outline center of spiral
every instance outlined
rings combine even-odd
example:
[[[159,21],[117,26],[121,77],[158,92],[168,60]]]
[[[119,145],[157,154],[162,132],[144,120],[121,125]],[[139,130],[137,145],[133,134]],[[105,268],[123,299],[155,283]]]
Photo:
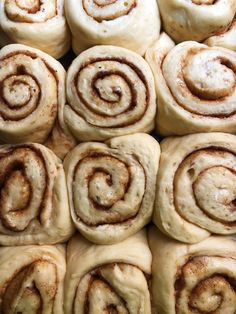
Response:
[[[124,16],[130,13],[133,8],[137,5],[135,0],[83,0],[83,5],[85,12],[99,23],[103,22],[104,21],[108,21],[113,20],[122,16]]]
[[[230,285],[223,278],[219,276],[216,276],[205,280],[197,285],[195,289],[193,291],[191,296],[190,303],[191,307],[201,312],[202,313],[212,313],[218,309],[220,309],[219,308],[221,304],[223,295],[222,296],[222,291],[226,288],[230,289]]]
[[[37,13],[35,12],[39,11],[41,3],[40,4],[40,0],[16,0],[16,4],[22,9],[28,11],[28,13]]]
[[[187,85],[190,90],[194,95],[203,99],[210,100],[216,100],[227,96],[232,93],[235,87],[236,81],[236,77],[234,72],[232,68],[227,60],[222,60],[216,56],[214,51],[204,50],[193,55],[189,58],[184,68],[184,78]]]
[[[3,97],[4,99],[10,107],[20,107],[24,105],[29,101],[31,97],[30,93],[30,89],[29,85],[21,79],[21,76],[12,76],[3,81]]]
[[[115,159],[113,161],[115,164],[120,175],[115,175],[114,170],[113,172],[111,168],[106,170],[101,168],[97,168],[91,179],[89,186],[89,194],[95,204],[108,208],[113,206],[113,204],[120,200],[124,195],[128,184],[129,176],[128,170],[124,164]],[[110,162],[108,159],[107,168]]]
[[[236,208],[234,204],[234,200],[236,197],[236,173],[224,167],[219,166],[215,166],[207,170],[200,174],[194,184],[194,193],[197,201],[200,207],[209,215],[221,221],[226,222],[232,222],[236,220]]]

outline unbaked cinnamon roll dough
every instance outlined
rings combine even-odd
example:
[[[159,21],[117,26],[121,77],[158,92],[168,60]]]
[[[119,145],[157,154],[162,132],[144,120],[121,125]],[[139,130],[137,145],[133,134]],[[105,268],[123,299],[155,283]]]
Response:
[[[152,304],[154,313],[169,314],[186,314],[205,313],[234,314],[236,310],[236,294],[235,290],[236,270],[236,240],[235,236],[213,236],[197,244],[188,245],[166,238],[157,228],[153,227],[149,231],[149,244],[153,255],[152,268]]]
[[[67,256],[67,270],[65,282],[65,309],[66,313],[84,314],[89,313],[100,313],[103,311],[119,313],[142,314],[151,314],[151,309],[149,287],[148,279],[151,273],[151,253],[147,243],[146,230],[141,231],[122,242],[111,245],[95,245],[84,239],[81,235],[77,235],[71,239],[68,245]]]
[[[221,133],[217,133],[195,134],[177,138],[167,138],[161,144],[161,151],[160,166],[157,179],[157,184],[156,199],[153,219],[155,223],[163,232],[176,239],[183,242],[192,243],[199,242],[213,234],[220,234],[224,235],[236,233],[236,214],[235,209],[236,187],[236,138],[234,135]]]
[[[158,142],[150,136],[146,134],[136,134],[132,135],[114,138],[104,143],[98,143],[94,142],[84,143],[79,145],[67,155],[64,161],[69,197],[70,207],[72,218],[76,226],[83,235],[91,241],[100,244],[109,244],[119,242],[135,233],[146,225],[151,219],[155,197],[156,177],[158,168],[160,151]]]
[[[216,0],[218,1],[210,0],[157,0],[158,2],[164,29],[176,42],[180,42],[189,40],[202,41],[214,35],[217,35],[226,31],[233,20],[236,13],[236,2],[233,0]]]
[[[70,34],[64,14],[64,0],[40,0],[42,1],[34,0],[29,1],[21,0],[0,0],[0,47],[3,46],[14,43],[28,45],[41,50],[58,59],[64,55],[69,50],[70,44]]]
[[[64,279],[66,270],[65,249],[62,245],[54,246],[32,246],[10,247],[0,248],[0,312],[3,314],[24,313],[60,314],[64,313],[63,305],[64,291]]]
[[[79,0],[67,0],[65,4],[67,18],[72,34],[72,43],[73,49],[77,55],[82,51],[94,45],[114,45],[123,47],[134,51],[143,56],[148,47],[159,37],[160,25],[160,20],[158,8],[156,0],[115,0],[111,1]]]
[[[212,46],[220,46],[225,48],[230,49],[236,52],[236,17],[235,15],[234,19],[227,29],[222,33],[209,37],[205,42],[207,45]]]
[[[4,145],[0,146],[0,181],[1,187],[0,210],[0,245],[7,245],[46,244],[52,244],[66,241],[74,233],[74,227],[70,216],[65,177],[62,162],[48,149],[42,145],[38,144],[21,144],[19,145]]]
[[[232,133],[236,133],[236,92],[235,88],[236,80],[236,53],[230,50],[219,47],[211,47],[192,41],[184,42],[175,46],[174,42],[163,32],[156,44],[148,49],[146,58],[152,69],[155,77],[158,106],[156,120],[156,129],[162,136],[179,135],[202,132],[210,132],[215,131]]]
[[[0,51],[0,65],[1,69],[0,74],[1,92],[0,103],[0,141],[7,143],[13,143],[36,142],[43,143],[47,138],[52,129],[58,114],[64,107],[66,97],[65,94],[65,71],[62,65],[56,60],[47,54],[28,46],[16,44],[12,44],[4,47]]]
[[[67,73],[67,79],[66,83],[68,103],[65,107],[64,114],[65,122],[70,132],[80,141],[103,141],[113,137],[140,132],[150,132],[154,127],[154,120],[156,112],[156,99],[154,81],[153,75],[150,68],[143,58],[135,53],[124,48],[112,46],[97,46],[87,50],[79,55],[72,63]]]

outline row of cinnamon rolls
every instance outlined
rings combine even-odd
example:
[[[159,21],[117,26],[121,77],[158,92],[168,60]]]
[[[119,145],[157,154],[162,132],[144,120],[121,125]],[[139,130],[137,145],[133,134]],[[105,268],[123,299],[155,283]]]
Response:
[[[74,236],[66,246],[62,245],[48,246],[50,245],[34,246],[10,247],[0,248],[0,311],[4,314],[28,313],[35,314],[96,314],[100,313],[117,314],[195,314],[220,313],[234,314],[236,310],[236,242],[234,236],[213,236],[197,244],[187,245],[167,238],[152,225],[147,232],[143,229],[127,239],[117,244],[109,245],[100,245],[92,244],[79,235]]]
[[[17,44],[5,46],[0,52],[0,142],[13,144],[28,142],[42,143],[51,149],[61,158],[79,142],[92,141],[105,141],[113,137],[131,134],[139,132],[151,132],[154,128],[161,136],[182,135],[194,133],[219,131],[229,133],[236,133],[236,53],[224,48],[211,47],[195,42],[186,42],[176,45],[164,32],[160,38],[146,53],[146,60],[137,54],[127,49],[113,46],[97,46],[89,49],[80,54],[72,63],[67,73],[59,62],[50,56],[36,49]]]
[[[207,238],[213,234],[228,235],[236,233],[236,136],[224,133],[202,133],[166,139],[160,144],[148,134],[139,133],[110,139],[104,143],[94,142],[81,143],[68,153],[63,163],[51,150],[40,144],[0,145],[0,245],[48,244],[63,243],[71,237],[77,228],[84,237],[97,244],[112,244],[122,241],[140,230],[152,220],[158,228],[170,237],[186,243],[197,243]]]
[[[236,30],[235,16],[236,12],[236,4],[234,0],[155,0],[51,0],[1,0],[0,5],[0,46],[15,43],[25,44],[42,50],[57,58],[63,56],[70,48],[72,32],[72,46],[76,54],[94,45],[115,45],[130,49],[144,56],[147,49],[159,37],[161,21],[160,14],[162,19],[163,29],[177,42],[189,40],[203,41],[212,46],[221,46],[236,51],[236,42],[235,38]]]

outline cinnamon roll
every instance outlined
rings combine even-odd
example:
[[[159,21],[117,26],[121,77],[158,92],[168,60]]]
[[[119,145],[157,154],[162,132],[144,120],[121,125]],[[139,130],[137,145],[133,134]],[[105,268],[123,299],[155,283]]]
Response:
[[[160,229],[170,236],[178,240],[191,243],[198,242],[210,236],[211,233],[218,234],[236,234],[236,205],[235,201],[236,195],[236,136],[228,134],[218,133],[210,133],[208,134],[200,134],[190,135],[180,138],[171,138],[164,140],[161,144],[162,151],[158,176],[157,181],[156,203],[154,213],[154,221]]]
[[[67,269],[65,283],[65,313],[83,314],[98,313],[119,313],[142,314],[151,314],[150,296],[149,289],[149,282],[151,271],[151,255],[146,236],[146,231],[143,230],[120,243],[111,245],[98,245],[92,244],[78,235],[70,240],[67,252]]]
[[[74,230],[70,216],[65,177],[62,162],[47,148],[39,144],[20,144],[18,145],[6,145],[0,146],[0,245],[51,244],[65,241],[73,234]]]
[[[81,233],[88,239],[93,242],[100,244],[109,244],[121,241],[139,230],[150,221],[153,209],[155,195],[156,177],[159,160],[159,144],[150,136],[146,134],[137,134],[133,135],[114,138],[105,143],[99,143],[93,142],[80,144],[66,156],[64,163],[68,187],[70,208],[73,221]]]
[[[209,37],[205,42],[207,45],[212,46],[218,46],[227,48],[232,50],[236,52],[236,16],[235,16],[232,22],[229,26],[223,33],[213,36]]]
[[[43,143],[47,138],[53,127],[59,108],[64,107],[65,99],[65,71],[60,63],[48,55],[38,50],[27,46],[15,44],[4,47],[0,52],[0,141],[7,143],[13,143],[36,142]]]
[[[213,236],[197,244],[188,245],[169,239],[154,227],[151,227],[149,234],[149,243],[153,255],[152,270],[152,291],[153,313],[170,314],[193,314],[197,313],[202,314],[209,313],[226,314],[235,314],[236,310],[236,238],[232,236]]]
[[[185,42],[175,46],[172,41],[164,32],[157,43],[147,51],[146,58],[153,70],[155,76],[158,105],[158,111],[156,123],[157,130],[162,136],[177,135],[182,135],[200,132],[210,132],[215,131],[232,133],[236,133],[236,53],[230,50],[219,47],[211,47],[195,42]]]
[[[176,42],[180,42],[189,40],[202,41],[211,36],[220,34],[227,30],[233,19],[236,12],[236,2],[233,0],[191,0],[158,0],[159,7],[163,23],[163,28]]]
[[[154,120],[156,109],[155,89],[153,76],[150,68],[143,58],[136,54],[126,49],[112,46],[98,46],[85,51],[76,58],[69,69],[67,75],[67,93],[69,105],[65,106],[64,114],[65,118],[65,122],[71,133],[80,141],[91,141],[95,140],[102,141],[112,137],[139,132],[148,132],[152,130],[154,126]]]
[[[65,4],[67,18],[72,34],[72,46],[75,53],[78,54],[84,50],[95,45],[114,45],[123,47],[134,51],[143,56],[149,46],[159,37],[160,27],[160,20],[158,8],[156,0],[129,0],[125,1],[117,0],[67,0]]]
[[[63,314],[63,283],[66,269],[65,256],[65,250],[63,246],[35,246],[12,247],[0,248],[0,312],[3,314],[23,313],[32,314]]]
[[[16,43],[28,45],[41,50],[56,58],[57,59],[61,57],[69,50],[70,44],[70,33],[64,14],[64,0],[2,0],[0,3],[0,46],[4,46],[9,44]]]

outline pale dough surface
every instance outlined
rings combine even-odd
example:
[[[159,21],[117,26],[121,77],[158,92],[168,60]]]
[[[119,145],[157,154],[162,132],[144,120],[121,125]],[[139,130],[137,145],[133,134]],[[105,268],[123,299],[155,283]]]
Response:
[[[0,248],[0,312],[6,314],[22,313],[33,314],[37,313],[50,314],[63,314],[64,280],[66,269],[66,254],[65,249],[62,245],[54,246],[38,246],[30,245],[28,246]]]
[[[236,2],[233,0],[220,0],[216,1],[212,0],[158,0],[159,7],[163,22],[163,28],[176,42],[180,42],[188,40],[202,41],[213,35],[221,33],[228,28],[228,26],[232,21],[236,12]]]
[[[153,313],[170,314],[193,314],[197,312],[204,313],[234,314],[236,309],[236,296],[235,289],[236,267],[236,240],[235,236],[212,236],[205,240],[197,244],[187,245],[170,239],[163,235],[156,227],[152,226],[149,231],[149,243],[153,257],[152,268],[152,291]]]
[[[153,71],[156,85],[157,101],[156,129],[162,136],[181,135],[204,132],[211,132],[215,131],[219,132],[236,133],[236,93],[235,89],[236,79],[236,53],[228,49],[217,47],[212,47],[192,41],[186,41],[175,46],[174,42],[163,32],[154,46],[149,48],[146,54],[146,58]]]
[[[156,177],[158,168],[160,151],[158,142],[150,136],[146,134],[136,134],[134,135],[124,136],[111,139],[105,143],[100,143],[92,142],[80,144],[67,155],[64,161],[64,165],[69,195],[69,201],[72,218],[76,226],[83,235],[91,241],[100,244],[109,244],[118,242],[130,236],[139,230],[149,222],[152,215],[155,195]]]
[[[176,239],[183,242],[192,243],[198,242],[210,236],[211,233],[226,235],[236,233],[236,228],[235,224],[236,218],[235,212],[236,182],[236,138],[234,135],[221,133],[205,133],[165,139],[161,144],[161,157],[157,180],[157,192],[153,219],[155,223],[163,232]]]
[[[54,153],[42,145],[38,144],[24,144],[20,145],[4,145],[0,146],[0,150],[1,156],[0,161],[1,183],[1,208],[0,231],[0,245],[52,244],[65,241],[70,238],[74,231],[74,227],[70,215],[65,175],[61,160],[54,155]]]
[[[96,245],[89,242],[79,235],[74,236],[70,241],[68,245],[67,256],[67,270],[65,282],[65,313],[71,313],[82,314],[88,313],[85,309],[85,304],[89,305],[89,313],[99,313],[103,310],[109,310],[109,306],[113,305],[113,309],[119,310],[119,313],[144,314],[151,314],[150,297],[147,281],[145,275],[151,275],[151,253],[147,243],[146,230],[143,229],[134,235],[124,241],[111,245]],[[89,287],[88,282],[92,283]]]
[[[145,60],[137,54],[124,48],[112,46],[95,46],[80,54],[72,63],[67,73],[66,87],[67,91],[68,105],[65,106],[64,113],[65,123],[70,131],[78,141],[103,141],[113,137],[140,132],[150,132],[154,127],[154,120],[156,112],[156,99],[154,79],[151,69]]]
[[[218,46],[233,50],[234,51],[236,52],[236,17],[235,17],[230,26],[226,31],[221,34],[209,37],[205,42],[207,45],[212,46]]]
[[[94,45],[114,45],[123,47],[134,51],[143,56],[149,46],[159,37],[160,27],[160,20],[158,8],[156,0],[131,0],[125,1],[121,0],[107,1],[83,0],[68,0],[65,4],[67,18],[72,34],[72,44],[74,52],[78,54],[82,51]]]
[[[64,55],[69,50],[71,38],[69,29],[67,25],[64,13],[64,0],[44,0],[40,1],[34,0],[0,0],[0,46],[16,43],[27,45],[41,50],[58,59]]]
[[[63,109],[66,101],[65,88],[65,71],[62,65],[56,60],[47,54],[39,50],[23,45],[17,44],[13,44],[4,47],[0,51],[0,65],[1,69],[0,76],[0,81],[3,88],[0,103],[0,140],[7,143],[12,143],[37,142],[42,143],[46,140],[52,129],[58,114],[60,117],[60,121],[63,121]]]

